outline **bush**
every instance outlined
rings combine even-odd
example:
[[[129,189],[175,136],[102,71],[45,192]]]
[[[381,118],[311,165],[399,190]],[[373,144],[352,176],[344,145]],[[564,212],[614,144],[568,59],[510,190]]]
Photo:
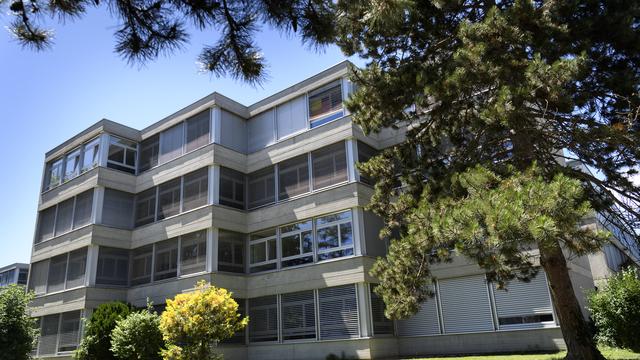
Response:
[[[191,293],[179,294],[172,300],[167,300],[167,306],[165,312],[161,315],[160,328],[168,348],[162,352],[164,360],[194,360],[217,359],[223,357],[214,352],[219,342],[232,336],[238,331],[244,328],[248,322],[247,318],[243,319],[237,311],[238,305],[232,298],[230,293],[224,289],[218,288],[201,281],[196,286],[196,290]]]
[[[36,326],[36,319],[29,316],[27,309],[29,303],[33,298],[33,292],[25,292],[24,287],[16,285],[10,285],[0,290],[0,358],[8,360],[25,360],[31,358],[30,354],[35,343],[38,333]]]
[[[86,324],[85,329],[84,336],[78,348],[74,354],[74,358],[78,360],[104,360],[115,359],[114,355],[111,351],[111,333],[115,327],[118,320],[125,319],[131,311],[130,307],[126,304],[122,302],[109,302],[98,306],[94,311]]]
[[[627,348],[636,352],[640,352],[640,337],[637,332],[640,327],[640,279],[638,270],[630,268],[622,271],[610,279],[604,289],[589,295],[589,306],[597,331],[597,337],[600,342],[612,346]]]
[[[162,334],[159,328],[160,318],[155,311],[150,308],[143,310],[131,313],[125,318],[117,321],[116,326],[111,334],[111,351],[118,359],[137,360],[161,360],[160,352],[164,345]]]

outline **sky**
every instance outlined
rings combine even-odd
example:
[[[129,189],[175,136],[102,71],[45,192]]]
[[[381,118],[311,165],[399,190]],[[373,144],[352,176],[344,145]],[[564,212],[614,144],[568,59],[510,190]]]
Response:
[[[21,48],[4,28],[10,20],[5,13],[0,13],[0,145],[4,168],[0,183],[0,267],[17,262],[29,262],[32,246],[45,153],[101,119],[106,118],[137,129],[141,129],[215,91],[248,105],[298,82],[346,59],[336,47],[330,47],[319,53],[302,45],[298,39],[265,27],[257,35],[255,40],[261,48],[268,63],[269,79],[259,88],[228,78],[218,78],[198,72],[196,60],[203,45],[214,43],[217,36],[216,30],[194,33],[188,46],[170,56],[160,58],[143,66],[130,66],[113,52],[116,20],[103,8],[92,9],[81,19],[63,24],[54,24],[55,42],[51,49],[41,52]],[[349,59],[359,64],[358,59]]]

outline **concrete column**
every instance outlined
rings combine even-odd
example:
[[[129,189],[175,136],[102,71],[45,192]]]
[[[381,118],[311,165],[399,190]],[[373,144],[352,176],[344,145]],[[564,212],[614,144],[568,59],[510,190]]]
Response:
[[[211,116],[212,142],[220,144],[221,140],[221,110],[220,108],[216,106],[211,109]]]
[[[347,100],[351,94],[353,89],[352,84],[347,78],[342,78],[341,81],[342,91],[342,95],[343,101]],[[345,106],[344,111],[345,116],[346,115],[350,115],[349,111],[348,111]]]
[[[358,307],[360,334],[361,337],[371,337],[373,334],[372,328],[370,296],[368,287],[368,283],[357,283],[356,286],[357,291]]]
[[[366,241],[364,227],[364,217],[363,208],[357,207],[352,209],[352,221],[353,231],[354,251],[354,255],[358,256],[366,254]]]
[[[217,272],[218,268],[218,234],[219,236],[218,228],[212,228],[208,231],[207,244],[207,257],[209,261],[207,263],[208,267],[207,272]]]
[[[90,287],[95,286],[98,261],[99,246],[95,245],[88,245],[85,273],[85,286]]]
[[[220,165],[214,165],[209,168],[209,204],[219,204],[220,180]]]
[[[96,224],[102,224],[102,211],[103,207],[102,205],[104,201],[105,187],[99,186],[94,189],[92,208],[92,219],[91,223]]]
[[[359,181],[359,172],[357,171],[356,164],[358,160],[357,155],[358,154],[357,149],[357,141],[352,138],[346,141],[347,166],[348,178],[348,182],[355,182]]]
[[[99,156],[98,166],[105,167],[107,166],[108,154],[109,144],[110,138],[109,140],[109,135],[105,133],[104,133],[100,135]]]

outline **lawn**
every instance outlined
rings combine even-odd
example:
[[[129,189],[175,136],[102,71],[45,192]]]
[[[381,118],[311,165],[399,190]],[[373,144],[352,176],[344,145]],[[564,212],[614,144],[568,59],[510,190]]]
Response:
[[[454,359],[463,360],[562,360],[565,354],[563,351],[559,353],[547,354],[506,355],[494,355],[472,356],[450,357],[440,357],[417,359],[415,360],[450,360]],[[607,359],[612,360],[640,360],[640,354],[626,350],[614,348],[601,348],[600,350]]]

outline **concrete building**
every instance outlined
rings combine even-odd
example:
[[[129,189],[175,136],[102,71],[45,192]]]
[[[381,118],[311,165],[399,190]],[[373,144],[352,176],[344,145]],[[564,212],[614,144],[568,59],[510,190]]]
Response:
[[[29,285],[38,295],[33,304],[33,316],[40,318],[41,336],[36,353],[39,358],[68,358],[80,340],[82,319],[101,303],[119,299],[142,307],[148,298],[161,307],[166,299],[191,289],[201,278],[232,291],[243,312],[250,316],[250,326],[221,347],[228,359],[323,359],[329,354],[371,358],[437,353],[562,349],[562,339],[543,273],[530,283],[512,283],[509,292],[497,291],[477,266],[460,258],[436,268],[436,295],[411,319],[393,322],[383,316],[384,304],[372,291],[376,281],[368,273],[376,257],[386,254],[386,243],[377,238],[382,221],[363,209],[373,192],[369,179],[359,175],[355,165],[381,149],[403,141],[404,130],[388,130],[366,137],[341,104],[353,89],[346,77],[350,63],[344,62],[247,107],[216,92],[140,131],[103,119],[47,153],[32,255]],[[572,274],[579,292],[593,287],[590,264],[587,258],[572,261]]]
[[[19,263],[14,263],[0,268],[0,287],[4,287],[12,284],[27,285],[28,274],[29,270],[29,264]]]

